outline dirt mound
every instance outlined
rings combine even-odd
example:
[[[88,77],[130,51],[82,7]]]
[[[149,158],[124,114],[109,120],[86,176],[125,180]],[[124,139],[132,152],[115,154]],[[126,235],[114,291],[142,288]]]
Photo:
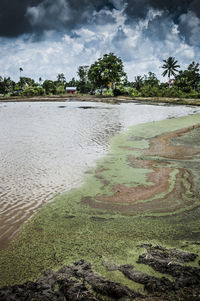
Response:
[[[174,281],[170,280],[166,277],[157,277],[146,274],[137,270],[131,265],[126,265],[116,266],[112,264],[107,264],[107,268],[111,271],[117,270],[123,273],[124,276],[133,281],[144,285],[144,289],[148,292],[148,296],[142,295],[117,282],[111,281],[93,272],[91,264],[85,260],[81,260],[70,266],[65,266],[56,272],[49,270],[45,272],[44,276],[35,282],[27,282],[21,285],[10,286],[4,287],[0,289],[0,301],[7,301],[62,301],[66,300],[75,301],[99,301],[107,299],[112,300],[200,300],[200,269],[185,264],[187,263],[196,260],[198,255],[174,249],[167,249],[160,246],[155,246],[144,244],[139,247],[146,248],[147,253],[140,255],[138,259],[138,263],[149,265],[155,270],[161,273],[168,274],[174,277]]]

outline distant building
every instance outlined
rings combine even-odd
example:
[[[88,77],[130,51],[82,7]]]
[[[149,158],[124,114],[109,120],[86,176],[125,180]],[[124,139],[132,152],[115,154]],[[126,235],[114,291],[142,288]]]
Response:
[[[66,90],[67,94],[75,94],[77,90],[77,88],[75,87],[67,87]]]

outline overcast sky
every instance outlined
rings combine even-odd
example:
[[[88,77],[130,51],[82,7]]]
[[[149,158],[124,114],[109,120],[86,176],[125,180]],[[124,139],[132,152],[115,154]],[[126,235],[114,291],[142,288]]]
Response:
[[[58,73],[64,73],[68,81],[76,74],[79,65],[89,65],[106,53],[113,52],[122,59],[130,81],[134,80],[134,76],[144,74],[150,71],[155,72],[160,79],[162,71],[161,67],[163,59],[173,56],[177,59],[183,69],[192,61],[200,62],[200,0],[0,0],[0,76],[10,76],[15,80],[19,80],[19,67],[24,68],[23,76],[33,77],[36,81],[41,77],[45,79],[56,79]]]

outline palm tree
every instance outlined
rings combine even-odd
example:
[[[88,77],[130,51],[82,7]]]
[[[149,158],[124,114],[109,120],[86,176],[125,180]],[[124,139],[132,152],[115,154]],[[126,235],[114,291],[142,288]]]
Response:
[[[169,79],[169,83],[170,83],[170,79],[171,75],[175,76],[177,74],[174,72],[178,72],[178,70],[176,69],[180,68],[180,65],[176,64],[179,62],[173,57],[169,57],[167,60],[163,60],[164,64],[162,67],[164,69],[165,69],[163,73],[162,72],[162,76],[166,77],[165,76],[167,75]]]
[[[144,84],[144,78],[141,76],[136,76],[135,79],[134,86],[139,92],[141,88]]]
[[[57,79],[57,81],[62,83],[63,85],[66,81],[66,79],[63,73],[59,73],[61,74],[58,74]]]
[[[23,70],[23,68],[21,67],[19,68],[20,74],[20,79],[21,77],[21,73]]]

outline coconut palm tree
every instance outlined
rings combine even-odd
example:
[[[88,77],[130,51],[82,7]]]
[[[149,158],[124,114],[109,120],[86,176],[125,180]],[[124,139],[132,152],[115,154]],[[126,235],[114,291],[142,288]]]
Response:
[[[134,86],[139,92],[141,88],[144,84],[144,78],[141,76],[136,76],[135,79]]]
[[[166,77],[165,76],[167,75],[169,79],[169,83],[170,81],[170,79],[171,75],[175,76],[178,71],[177,69],[180,68],[180,65],[176,64],[179,62],[173,57],[169,57],[167,60],[163,60],[164,64],[163,64],[162,68],[165,69],[163,73],[162,72],[162,76]]]
[[[58,74],[57,79],[57,81],[62,83],[63,85],[66,81],[66,79],[63,73],[59,73],[61,74]]]
[[[20,75],[20,79],[21,77],[21,73],[23,72],[23,68],[21,66],[19,69]]]

